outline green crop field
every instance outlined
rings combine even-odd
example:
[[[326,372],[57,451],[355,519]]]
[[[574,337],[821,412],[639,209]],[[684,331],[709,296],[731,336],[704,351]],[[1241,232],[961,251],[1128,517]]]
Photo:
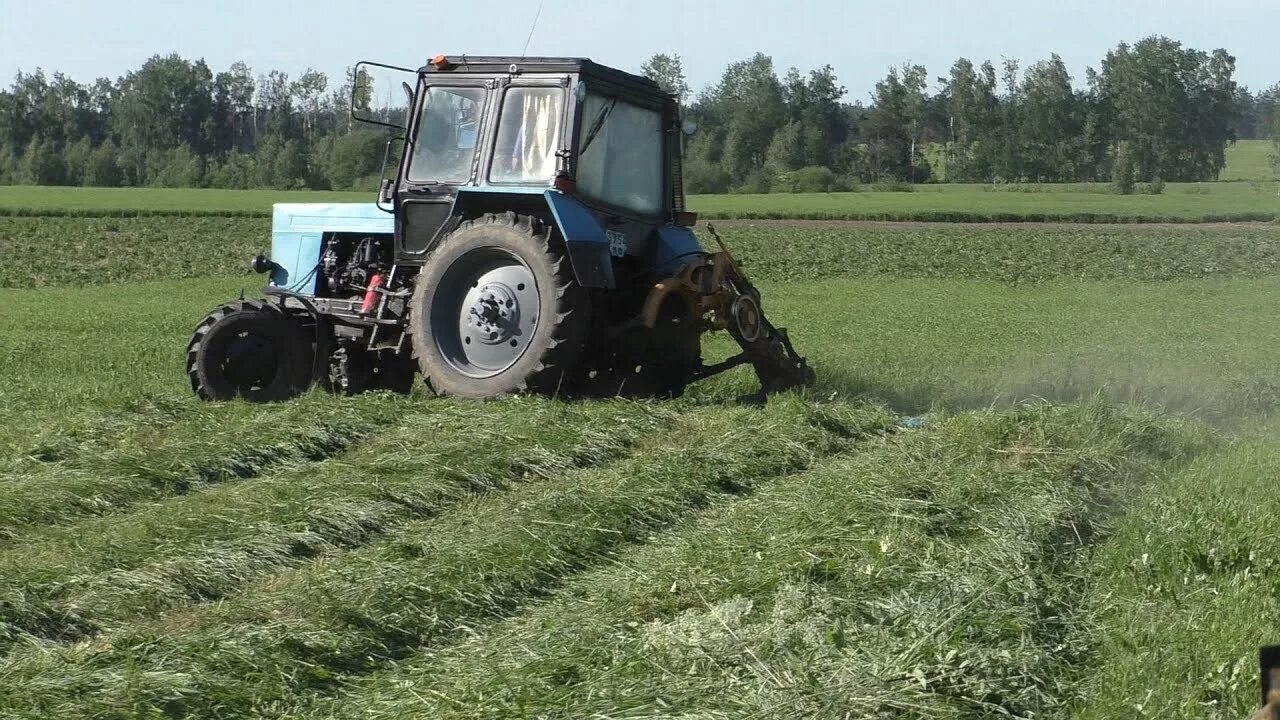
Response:
[[[1127,223],[1148,222],[1183,223],[1268,221],[1280,218],[1280,181],[1256,179],[1249,182],[1187,184],[1169,184],[1162,195],[1115,195],[1107,185],[919,185],[914,192],[865,191],[844,193],[694,196],[689,199],[690,208],[709,218],[878,220],[962,222],[1020,222]],[[243,191],[192,189],[153,189],[0,187],[0,216],[136,217],[178,215],[183,216],[270,217],[271,205],[277,202],[372,202],[373,193],[339,193],[300,191]]]
[[[1244,717],[1256,701],[1255,648],[1273,641],[1280,542],[1271,530],[1280,447],[1280,225],[963,225],[726,221],[719,229],[761,285],[766,308],[818,370],[816,387],[754,408],[735,403],[754,381],[743,367],[668,402],[514,399],[478,404],[414,395],[308,396],[280,405],[208,404],[193,399],[181,366],[190,329],[211,306],[261,284],[245,265],[267,242],[269,219],[215,215],[269,194],[222,197],[178,190],[163,203],[144,192],[111,196],[116,209],[175,212],[216,209],[206,217],[104,217],[90,197],[75,211],[0,219],[0,667],[0,717],[190,718],[593,717]],[[1212,214],[1254,191],[1248,183],[1223,183],[1208,193],[1110,199],[1118,202],[1207,198]],[[1073,195],[972,190],[971,197],[1048,202]],[[711,338],[708,356],[732,350],[724,337]],[[948,193],[893,194],[902,203]]]

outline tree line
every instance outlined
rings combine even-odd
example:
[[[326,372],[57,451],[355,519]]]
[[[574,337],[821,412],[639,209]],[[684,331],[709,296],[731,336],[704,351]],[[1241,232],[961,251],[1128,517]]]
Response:
[[[1234,82],[1235,60],[1226,50],[1198,51],[1165,37],[1153,37],[1109,51],[1098,69],[1089,68],[1083,88],[1078,88],[1058,54],[1023,68],[1016,60],[1004,59],[1000,65],[961,58],[931,84],[927,68],[913,63],[894,68],[876,85],[869,103],[843,101],[845,93],[830,65],[803,74],[793,68],[779,78],[770,57],[763,54],[729,65],[719,81],[693,98],[687,111],[700,128],[687,147],[686,174],[689,191],[706,193],[841,189],[862,183],[931,182],[1090,182],[1115,180],[1122,189],[1139,182],[1216,180],[1223,168],[1226,146],[1238,140],[1274,137],[1280,155],[1280,83],[1256,94]],[[645,64],[645,72],[675,93],[689,97],[678,57],[659,55]]]
[[[1280,155],[1280,84],[1256,93],[1234,82],[1235,60],[1226,50],[1199,51],[1162,36],[1113,48],[1079,88],[1058,55],[1026,66],[1007,58],[997,65],[959,58],[942,77],[931,78],[924,66],[908,64],[890,69],[866,101],[850,101],[830,64],[803,74],[793,67],[780,77],[768,54],[730,63],[717,82],[693,96],[678,55],[654,55],[641,70],[679,97],[698,129],[686,146],[686,187],[696,193],[840,190],[866,183],[976,182],[1082,182],[1112,180],[1121,188],[1140,182],[1214,180],[1222,170],[1226,145],[1240,139],[1274,138]],[[60,73],[19,73],[9,89],[0,92],[0,184],[257,188],[367,189],[375,185],[382,164],[385,133],[353,122],[349,115],[353,70],[338,83],[310,68],[295,79],[277,70],[257,75],[241,61],[215,74],[203,60],[191,61],[173,54],[153,57],[123,78],[80,84]]]
[[[191,61],[173,54],[151,57],[142,67],[114,81],[99,79],[89,86],[80,84],[60,73],[19,73],[9,90],[0,92],[0,184],[316,189],[346,189],[374,185],[382,165],[385,134],[353,122],[349,113],[353,71],[335,88],[325,74],[309,69],[295,79],[275,70],[256,76],[242,61],[215,75],[203,60]]]

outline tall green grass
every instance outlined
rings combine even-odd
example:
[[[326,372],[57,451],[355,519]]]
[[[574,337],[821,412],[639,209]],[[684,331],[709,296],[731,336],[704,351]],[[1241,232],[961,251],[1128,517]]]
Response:
[[[1082,718],[1113,718],[1138,712],[1143,717],[1247,718],[1256,706],[1258,696],[1257,647],[1277,643],[1275,619],[1280,613],[1276,581],[1280,566],[1280,543],[1274,530],[1279,503],[1274,484],[1280,468],[1280,428],[1272,422],[1217,453],[1206,454],[1184,470],[1151,483],[1143,493],[1126,498],[1115,533],[1089,565],[1094,592],[1089,596],[1097,658],[1071,715]]]
[[[373,202],[373,193],[257,190],[44,187],[26,186],[0,186],[0,216],[57,217],[144,217],[167,216],[196,217],[201,216],[270,218],[274,203],[341,202]]]
[[[853,227],[834,225],[783,227],[735,223],[722,229],[722,234],[753,279],[793,282],[838,278],[936,278],[992,280],[1011,283],[1093,280],[1162,281],[1193,278],[1273,277],[1280,273],[1280,226],[1197,227],[1098,227],[1081,226],[986,228],[941,225],[926,227]]]
[[[257,289],[266,283],[262,276],[250,274],[251,257],[271,250],[270,220],[230,218],[136,218],[114,219],[53,217],[47,218],[0,218],[0,247],[6,260],[0,264],[0,287],[29,288],[63,285],[93,285],[166,279],[199,279],[243,274],[247,286]]]
[[[706,218],[913,221],[961,223],[984,222],[1149,223],[1186,223],[1268,221],[1280,217],[1280,182],[1169,185],[1163,195],[1115,195],[1101,189],[1085,191],[1047,186],[980,186],[958,185],[917,186],[912,193],[890,192],[700,196],[689,199],[690,207]],[[1046,188],[1050,192],[1028,192]]]

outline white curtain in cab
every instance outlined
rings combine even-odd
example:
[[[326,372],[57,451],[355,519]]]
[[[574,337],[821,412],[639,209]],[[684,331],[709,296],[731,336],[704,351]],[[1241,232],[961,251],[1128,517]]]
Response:
[[[561,91],[549,90],[530,90],[523,93],[522,121],[519,131],[519,161],[521,180],[536,180],[551,179],[555,170],[555,153],[558,142]]]

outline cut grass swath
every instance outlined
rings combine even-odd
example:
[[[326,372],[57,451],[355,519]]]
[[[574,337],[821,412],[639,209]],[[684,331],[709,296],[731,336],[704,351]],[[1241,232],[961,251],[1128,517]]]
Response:
[[[88,448],[69,448],[66,440],[43,445],[36,453],[50,461],[21,464],[15,472],[0,477],[0,541],[18,538],[27,527],[64,522],[81,516],[113,513],[143,501],[188,493],[213,484],[258,476],[269,468],[300,462],[315,462],[339,454],[375,430],[396,420],[407,403],[398,398],[369,396],[358,402],[335,404],[320,396],[272,407],[243,404],[193,407],[178,422],[157,428],[143,426],[125,429],[106,446],[90,437]]]
[[[712,510],[694,524],[616,557],[616,562],[570,581],[550,599],[492,627],[355,682],[341,701],[291,707],[283,714],[338,718],[445,717],[876,717],[901,713],[914,717],[1049,716],[1066,708],[1091,638],[1077,632],[1082,601],[1081,560],[1100,495],[1136,486],[1181,463],[1207,442],[1201,433],[1094,403],[955,416],[922,430],[892,435],[763,488],[759,494]]]
[[[176,716],[240,715],[265,711],[295,694],[326,689],[340,675],[366,672],[428,644],[465,633],[478,622],[513,612],[531,596],[545,594],[565,577],[606,559],[627,542],[640,541],[726,493],[747,493],[763,482],[797,471],[849,444],[854,436],[886,430],[891,418],[877,410],[812,407],[783,397],[765,410],[704,408],[688,413],[674,429],[650,436],[634,455],[607,467],[579,470],[507,493],[492,495],[433,520],[409,523],[369,548],[316,561],[307,567],[254,586],[234,598],[64,648],[37,646],[14,648],[0,671],[8,680],[0,689],[0,708],[24,712],[116,717],[161,712]]]
[[[9,624],[11,636],[21,632],[56,641],[73,641],[197,601],[225,599],[252,580],[305,563],[318,556],[359,547],[408,520],[431,517],[470,496],[502,490],[522,481],[543,481],[575,468],[605,464],[626,453],[639,439],[672,424],[676,415],[661,405],[618,401],[576,405],[527,398],[483,405],[438,401],[416,406],[359,448],[322,464],[289,469],[153,504],[130,513],[27,534],[21,543],[0,553],[0,621]]]

